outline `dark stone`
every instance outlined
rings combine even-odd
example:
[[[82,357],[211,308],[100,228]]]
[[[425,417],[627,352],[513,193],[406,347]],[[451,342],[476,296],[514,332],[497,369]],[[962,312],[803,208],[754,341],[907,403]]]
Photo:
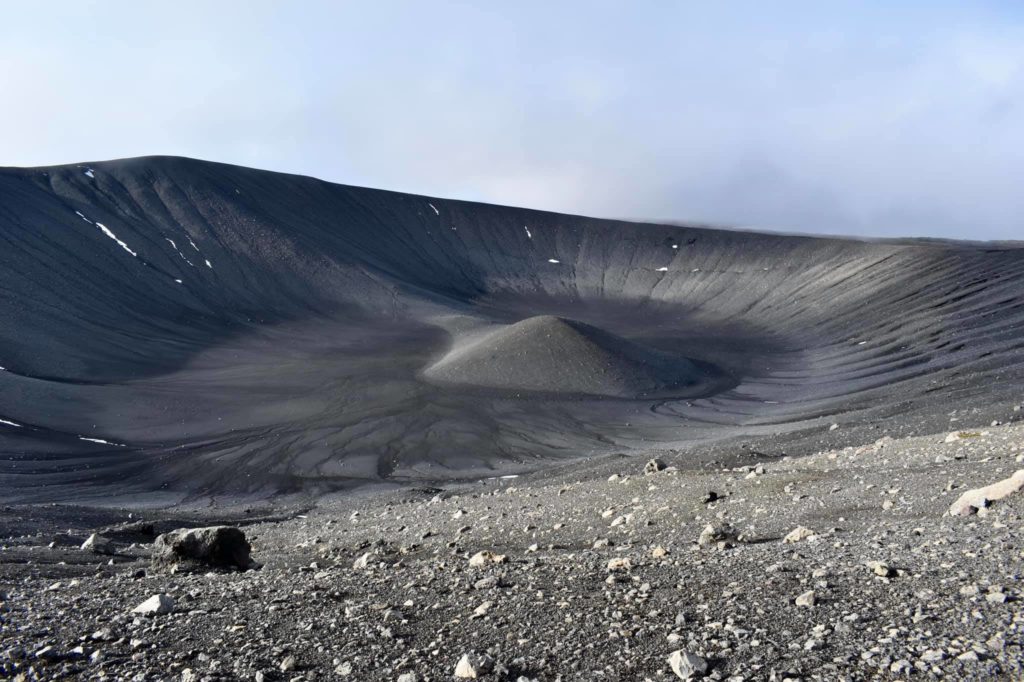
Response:
[[[98,532],[102,535],[109,538],[127,542],[151,542],[157,535],[154,524],[150,522],[140,521],[134,521],[107,527]]]
[[[255,566],[250,556],[251,547],[242,531],[236,527],[224,526],[174,530],[157,537],[154,543],[154,562],[165,564],[174,564],[184,568],[212,567],[244,570]]]
[[[666,464],[661,459],[653,458],[647,462],[644,468],[644,474],[648,475],[660,472],[667,468]]]

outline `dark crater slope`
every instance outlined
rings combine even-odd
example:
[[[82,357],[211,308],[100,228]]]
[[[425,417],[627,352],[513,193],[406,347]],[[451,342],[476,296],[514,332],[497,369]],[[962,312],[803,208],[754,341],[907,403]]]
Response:
[[[170,503],[211,494],[321,493],[370,481],[423,482],[533,471],[558,460],[637,450],[675,449],[767,434],[826,432],[833,421],[851,429],[885,420],[924,429],[925,421],[1002,400],[1019,400],[1024,356],[1024,252],[1011,245],[865,241],[749,233],[593,219],[335,185],[308,178],[178,158],[159,157],[57,167],[0,171],[0,499],[101,499],[112,503],[111,491]]]

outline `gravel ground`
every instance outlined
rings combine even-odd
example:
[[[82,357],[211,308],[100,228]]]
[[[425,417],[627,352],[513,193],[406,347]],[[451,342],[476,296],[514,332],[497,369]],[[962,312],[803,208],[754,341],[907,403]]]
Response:
[[[881,436],[872,443],[797,457],[749,458],[744,465],[685,470],[686,453],[666,453],[654,472],[645,473],[645,460],[623,457],[541,478],[499,479],[444,489],[383,490],[322,502],[314,507],[241,508],[193,513],[16,506],[2,509],[0,567],[0,675],[20,679],[195,680],[451,680],[466,653],[483,680],[677,680],[668,656],[679,650],[708,669],[693,676],[722,680],[1021,679],[1024,674],[1022,587],[1024,492],[993,503],[977,515],[952,517],[945,513],[962,492],[1007,478],[1024,465],[1024,425],[1012,425],[899,439]],[[177,526],[232,524],[243,528],[262,567],[244,572],[173,573],[150,566],[151,540],[140,520],[161,532]],[[170,596],[175,606],[167,615],[133,615],[133,608],[158,593]],[[114,543],[104,554],[78,548],[95,531]],[[792,543],[783,539],[798,527],[803,537]],[[764,451],[754,442],[745,452]]]

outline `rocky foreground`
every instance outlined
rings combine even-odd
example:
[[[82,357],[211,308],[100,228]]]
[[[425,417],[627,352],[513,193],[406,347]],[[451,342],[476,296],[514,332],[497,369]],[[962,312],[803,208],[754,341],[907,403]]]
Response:
[[[3,508],[0,522],[6,530],[0,560],[0,675],[17,679],[170,680],[563,680],[717,680],[1020,679],[1024,674],[1022,586],[1024,493],[1004,483],[1002,500],[963,493],[1011,478],[1024,458],[1024,427],[1014,425],[868,444],[794,459],[764,456],[739,467],[684,470],[685,454],[652,462],[622,457],[541,479],[490,480],[468,488],[377,492],[270,517],[264,508],[195,515],[20,506]],[[153,538],[178,526],[208,526],[216,522],[242,528],[252,557],[231,551],[176,562],[170,546],[192,546],[182,536]]]

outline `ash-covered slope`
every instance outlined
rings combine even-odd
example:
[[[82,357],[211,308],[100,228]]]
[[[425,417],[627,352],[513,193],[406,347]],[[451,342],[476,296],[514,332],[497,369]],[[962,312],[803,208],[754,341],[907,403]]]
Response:
[[[476,340],[455,344],[446,356],[425,371],[424,376],[440,383],[454,386],[483,387],[507,391],[531,391],[549,394],[573,394],[627,398],[688,397],[711,391],[717,373],[709,366],[702,367],[687,358],[647,348],[580,322],[542,314],[505,326]]]
[[[169,500],[215,492],[323,491],[370,479],[430,480],[539,467],[554,459],[793,429],[825,429],[833,421],[859,423],[894,414],[942,415],[954,400],[960,406],[1012,397],[1021,385],[1024,260],[1020,249],[959,244],[861,242],[607,221],[335,185],[312,179],[179,158],[158,157],[62,167],[0,170],[0,492],[3,497],[67,497],[89,491],[167,491]],[[423,375],[489,333],[539,315],[570,318],[633,347],[613,363],[618,398],[581,396],[578,387],[551,381],[542,395],[521,395],[529,362],[491,375],[485,393]],[[730,379],[698,394],[642,396],[642,382],[687,383],[690,361]],[[685,359],[672,370],[653,358]],[[546,348],[540,334],[525,343]]]

